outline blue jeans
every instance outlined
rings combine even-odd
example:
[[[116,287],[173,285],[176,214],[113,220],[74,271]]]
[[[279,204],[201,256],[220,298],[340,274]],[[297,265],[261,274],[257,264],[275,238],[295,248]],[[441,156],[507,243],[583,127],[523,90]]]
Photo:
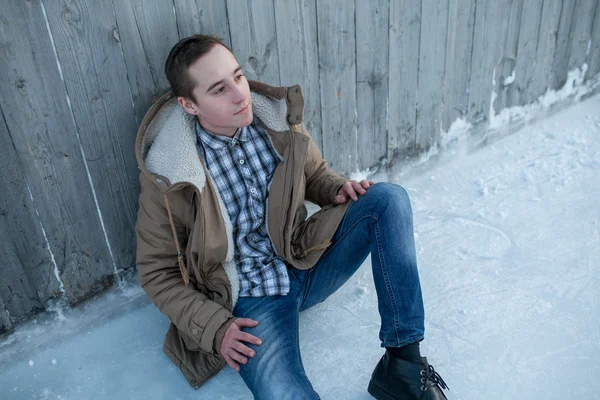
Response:
[[[372,265],[381,323],[379,335],[382,347],[398,347],[424,339],[424,310],[416,259],[410,201],[405,190],[397,185],[386,183],[377,183],[350,205],[329,247],[314,267],[308,270],[289,269],[290,290],[287,296],[240,297],[233,312],[236,317],[250,318],[260,322],[257,327],[243,329],[262,339],[263,344],[259,346],[248,345],[256,351],[256,356],[240,367],[240,374],[256,399],[319,399],[305,373],[300,354],[298,324],[299,312],[322,302],[339,288],[357,271],[368,255],[372,254]]]

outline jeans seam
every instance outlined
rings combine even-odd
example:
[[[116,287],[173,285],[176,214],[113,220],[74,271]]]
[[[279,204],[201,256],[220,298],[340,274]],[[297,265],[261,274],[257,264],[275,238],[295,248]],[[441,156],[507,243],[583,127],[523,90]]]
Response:
[[[338,243],[341,242],[344,237],[347,236],[354,227],[363,220],[367,218],[373,218],[376,222],[379,218],[379,215],[376,213],[370,213],[366,215],[365,215],[358,220],[343,233],[330,247],[328,247],[326,251],[322,254],[321,259],[324,257],[337,246]]]
[[[392,307],[393,312],[394,326],[394,333],[396,337],[396,341],[399,341],[399,337],[398,332],[399,331],[398,310],[395,298],[391,289],[389,277],[383,255],[380,237],[379,225],[375,222],[375,233],[377,245],[377,251],[380,263],[381,271]]]
[[[302,284],[309,285],[311,281],[311,274],[315,269],[320,260],[321,260],[341,242],[356,226],[365,219],[372,218],[376,221],[378,220],[379,216],[377,213],[369,213],[363,216],[348,228],[346,230],[331,246],[326,249],[317,262],[309,271],[309,276],[306,277]],[[301,303],[300,301],[299,308],[301,309],[305,301],[308,294],[308,290],[301,290],[301,293],[303,293]]]
[[[297,365],[302,367],[302,371],[299,372],[310,382],[310,381],[304,371],[304,370],[300,354],[299,337],[299,317],[300,299],[302,292],[301,290],[296,298],[296,303],[297,311],[294,317],[294,348],[296,359]]]

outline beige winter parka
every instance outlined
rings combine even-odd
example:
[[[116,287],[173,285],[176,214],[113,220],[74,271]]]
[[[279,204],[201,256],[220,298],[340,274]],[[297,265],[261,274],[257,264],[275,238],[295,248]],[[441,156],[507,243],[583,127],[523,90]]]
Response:
[[[232,226],[225,206],[197,150],[194,118],[183,111],[172,94],[168,93],[156,101],[147,113],[139,128],[136,144],[136,155],[139,167],[141,188],[137,226],[137,267],[141,284],[152,301],[171,321],[163,346],[164,352],[180,369],[192,387],[197,388],[222,369],[226,362],[218,352],[225,332],[234,319],[232,313],[239,291],[237,271],[233,261]],[[333,206],[334,198],[346,179],[329,168],[302,122],[303,98],[300,86],[274,87],[250,80],[253,113],[265,126],[277,150],[285,160],[275,170],[267,201],[267,227],[278,255],[285,259],[290,268],[306,269],[313,266],[328,246],[349,204]],[[321,206],[321,210],[306,219],[305,199]]]

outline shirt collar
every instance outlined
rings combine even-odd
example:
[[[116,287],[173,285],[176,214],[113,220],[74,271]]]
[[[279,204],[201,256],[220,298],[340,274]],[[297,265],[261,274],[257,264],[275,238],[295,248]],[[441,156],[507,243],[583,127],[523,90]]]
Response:
[[[197,138],[204,144],[215,150],[221,149],[228,145],[232,147],[239,141],[244,142],[248,141],[250,133],[249,130],[249,126],[240,128],[236,131],[235,135],[231,138],[224,136],[211,133],[203,128],[196,119],[196,130]]]

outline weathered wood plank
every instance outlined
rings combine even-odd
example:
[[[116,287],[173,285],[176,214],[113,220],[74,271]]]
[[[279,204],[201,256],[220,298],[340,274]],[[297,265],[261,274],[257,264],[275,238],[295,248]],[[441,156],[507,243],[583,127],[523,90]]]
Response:
[[[45,228],[49,244],[63,280],[69,301],[74,302],[88,294],[92,286],[112,272],[111,258],[107,248],[80,149],[65,93],[65,88],[61,80],[40,3],[24,2],[10,2],[5,4],[3,10],[6,16],[0,25],[0,53],[5,65],[0,71],[0,96],[1,105],[11,138],[35,203],[41,222]],[[48,289],[39,289],[43,294],[55,289],[55,284],[48,278]],[[23,267],[44,270],[47,261],[41,262],[37,265]],[[37,247],[39,243],[39,236],[30,244]]]
[[[64,76],[64,80],[82,145],[86,155],[87,163],[116,268],[129,268],[135,265],[134,229],[137,210],[137,196],[139,188],[137,164],[134,155],[136,124],[121,46],[116,29],[116,23],[113,8],[92,0],[60,0],[46,3],[47,15]],[[89,271],[90,282],[99,277],[98,271]],[[101,241],[102,235],[95,239]]]
[[[475,0],[450,0],[448,10],[448,28],[443,93],[444,105],[442,130],[447,132],[454,121],[459,118],[465,118],[468,111],[468,93],[470,74],[470,63],[473,44],[473,34],[475,14]]]
[[[417,96],[418,101],[417,112],[417,127],[415,143],[419,152],[428,150],[432,146],[439,142],[442,127],[443,105],[442,90],[444,78],[447,34],[448,2],[433,0],[421,0],[422,11]]]
[[[164,72],[164,64],[170,50],[178,40],[177,24],[171,3],[159,0],[148,1],[138,0],[113,0],[119,35],[122,46],[129,84],[133,99],[137,124],[139,125],[155,96],[160,96],[170,88]]]
[[[354,7],[350,7],[347,1],[340,0],[326,1],[317,0],[317,7],[320,83],[323,129],[323,152],[325,157],[329,159],[331,166],[340,173],[346,175],[356,171],[358,167],[357,161],[356,88],[356,69]]]
[[[573,12],[570,32],[568,70],[572,70],[576,68],[580,68],[587,60],[588,53],[590,49],[593,27],[595,13],[598,0],[576,0]]]
[[[6,308],[1,297],[0,298],[0,333],[11,331],[13,328],[11,321],[9,317],[9,313]]]
[[[175,0],[174,2],[180,39],[196,34],[207,34],[219,37],[228,47],[231,47],[231,42],[229,28],[229,21],[227,17],[227,6],[225,1],[203,0]]]
[[[356,0],[356,15],[361,17],[356,19],[356,48],[357,72],[356,81],[358,120],[358,166],[361,170],[378,164],[382,158],[387,157],[387,111],[389,52],[389,0],[370,1],[366,0]]]
[[[318,147],[322,150],[322,137],[321,106],[319,88],[319,66],[318,51],[316,5],[315,0],[300,0],[293,2],[282,0],[275,0],[275,13],[277,33],[277,43],[280,71],[280,77],[281,85],[301,84],[305,101],[304,120],[306,126]]]
[[[531,102],[545,93],[552,79],[552,71],[554,56],[556,49],[556,39],[558,34],[560,15],[562,4],[562,0],[544,0],[542,13],[540,27],[533,77],[532,81],[525,95],[528,97],[528,101]]]
[[[44,248],[45,244],[39,221],[29,195],[23,169],[16,152],[1,110],[0,112],[0,168],[0,233],[0,301],[5,300],[0,307],[0,315],[4,310],[5,305],[14,318],[20,318],[33,310],[42,308],[43,302],[53,295],[52,291],[58,289],[58,284],[53,275],[53,267],[48,251]],[[0,318],[0,332],[2,329],[2,318]]]
[[[510,20],[511,0],[503,0],[493,1],[477,0],[476,10],[473,49],[471,61],[471,78],[469,86],[469,121],[474,124],[484,121],[489,118],[491,96],[492,90],[497,91],[499,81],[496,77],[496,87],[493,83],[494,74],[503,58],[502,53],[503,47],[502,42],[497,39],[504,35]]]
[[[575,4],[575,0],[562,0],[561,14],[560,14],[558,31],[556,39],[556,48],[553,63],[551,87],[553,89],[558,89],[563,86],[567,78],[569,55],[570,34],[572,18]]]
[[[594,23],[592,34],[592,44],[589,55],[588,60],[588,64],[589,68],[586,72],[586,79],[593,77],[600,72],[600,1],[596,7]]]
[[[417,83],[419,56],[419,46],[421,27],[421,2],[409,0],[390,0],[390,7],[389,16],[390,20],[389,57],[389,84],[388,107],[388,160],[392,161],[397,153],[411,155],[415,153],[417,93]]]
[[[542,3],[534,1],[523,1],[521,23],[519,29],[519,34],[514,82],[508,86],[508,107],[524,105],[534,100],[530,94],[530,86],[536,72],[535,63],[540,27],[542,11]]]
[[[251,1],[227,0],[227,14],[229,19],[230,33],[233,53],[244,69],[244,73],[249,79],[258,80],[273,85],[280,85],[279,64],[273,0],[259,0]]]
[[[501,32],[499,38],[499,49],[501,57],[499,63],[495,69],[495,74],[496,84],[494,88],[496,95],[493,106],[496,111],[500,111],[509,106],[510,100],[509,101],[510,89],[516,76],[516,67],[518,55],[519,38],[520,26],[522,22],[523,4],[524,0],[515,0],[511,2],[507,25],[507,29]]]

